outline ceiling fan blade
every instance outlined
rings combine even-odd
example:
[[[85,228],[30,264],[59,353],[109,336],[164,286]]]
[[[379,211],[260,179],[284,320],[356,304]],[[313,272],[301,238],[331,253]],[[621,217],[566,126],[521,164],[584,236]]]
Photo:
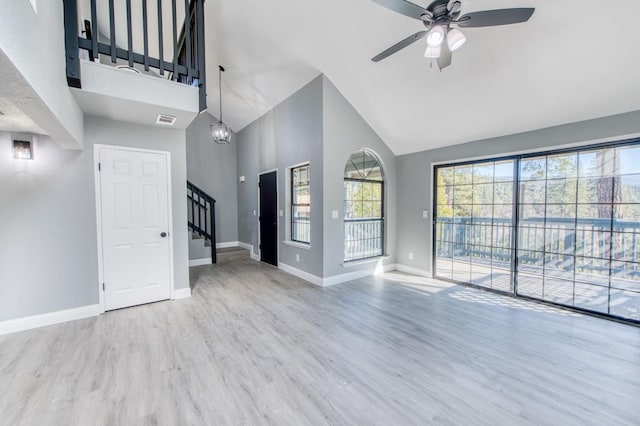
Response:
[[[504,25],[519,23],[528,21],[534,12],[535,8],[515,8],[511,9],[506,9],[472,12],[464,15],[455,23],[460,27],[468,28],[479,27],[486,27]]]
[[[373,0],[374,2],[390,9],[396,12],[404,15],[418,20],[422,20],[422,15],[426,14],[430,14],[427,10],[413,3],[403,0]]]
[[[427,31],[420,31],[410,36],[387,49],[371,59],[374,62],[378,62],[421,39],[426,35]]]
[[[448,46],[446,38],[441,45],[441,52],[440,56],[437,60],[438,67],[441,70],[451,65],[452,61],[452,52]]]

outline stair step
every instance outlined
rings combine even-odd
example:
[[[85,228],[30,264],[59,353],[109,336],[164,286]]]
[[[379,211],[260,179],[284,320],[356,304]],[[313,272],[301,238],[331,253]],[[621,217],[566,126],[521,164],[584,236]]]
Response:
[[[244,259],[250,257],[249,250],[239,247],[230,247],[226,248],[217,249],[217,262],[222,263]]]

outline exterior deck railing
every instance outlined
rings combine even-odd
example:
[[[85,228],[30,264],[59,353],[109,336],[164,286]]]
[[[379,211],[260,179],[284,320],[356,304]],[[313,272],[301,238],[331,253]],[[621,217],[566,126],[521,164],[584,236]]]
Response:
[[[633,274],[640,273],[640,222],[636,222],[594,218],[547,218],[545,219],[519,219],[518,261],[520,265],[570,270],[574,265],[574,258],[581,258],[580,267],[594,273],[624,271]],[[513,238],[513,223],[511,218],[443,217],[436,220],[436,256],[448,258],[471,257],[477,262],[483,259],[506,262],[511,259],[514,245]]]

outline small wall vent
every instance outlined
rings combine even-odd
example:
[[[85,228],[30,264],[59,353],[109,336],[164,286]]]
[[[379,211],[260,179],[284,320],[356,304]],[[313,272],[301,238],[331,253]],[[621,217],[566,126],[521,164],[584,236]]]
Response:
[[[157,124],[168,126],[174,126],[176,121],[176,117],[164,114],[158,114],[156,121],[156,125]]]

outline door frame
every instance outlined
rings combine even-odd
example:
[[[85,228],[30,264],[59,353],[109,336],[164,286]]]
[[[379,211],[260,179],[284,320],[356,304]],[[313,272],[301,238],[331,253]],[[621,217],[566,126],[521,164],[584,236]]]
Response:
[[[260,176],[271,173],[276,172],[276,215],[277,219],[276,224],[277,229],[276,232],[276,261],[280,266],[280,238],[279,234],[280,230],[280,216],[279,212],[280,202],[279,177],[278,168],[268,170],[259,172],[257,175],[257,180],[258,192],[257,197],[258,227],[258,252],[257,252],[260,263],[261,261],[261,233],[260,218],[261,214],[260,207]]]
[[[175,300],[174,265],[174,240],[173,240],[172,193],[171,152],[165,151],[104,144],[94,144],[94,175],[96,210],[96,221],[98,265],[98,280],[97,285],[99,297],[99,314],[105,313],[105,299],[103,287],[104,279],[103,238],[102,221],[102,206],[101,199],[102,195],[99,165],[100,155],[100,151],[104,149],[119,151],[136,152],[164,155],[167,162],[167,184],[168,192],[167,196],[168,210],[168,222],[169,266],[170,300]]]

